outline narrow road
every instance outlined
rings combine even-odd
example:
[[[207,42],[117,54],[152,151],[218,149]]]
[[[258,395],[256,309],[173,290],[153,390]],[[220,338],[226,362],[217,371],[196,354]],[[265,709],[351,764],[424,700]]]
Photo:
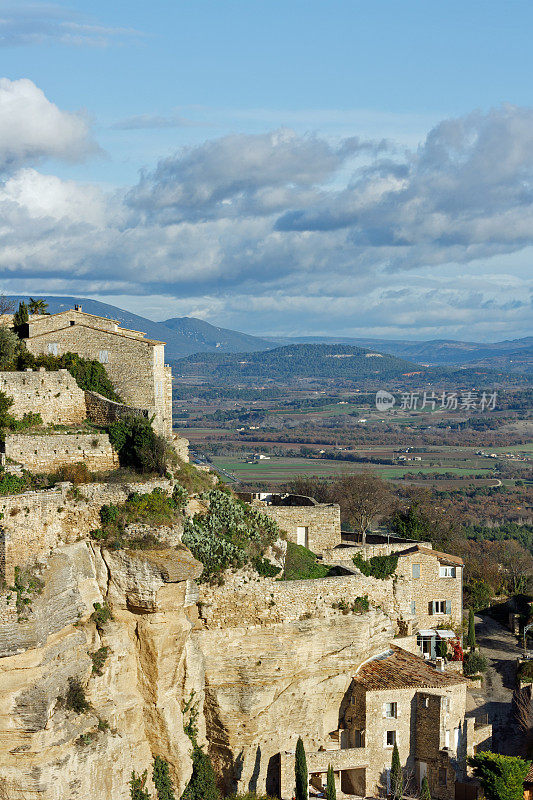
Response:
[[[515,754],[518,745],[515,726],[511,716],[511,705],[516,684],[516,660],[520,653],[516,638],[513,634],[488,615],[476,615],[476,642],[489,663],[482,688],[472,690],[471,695],[475,702],[476,713],[481,714],[486,713],[493,726],[493,749],[498,752],[508,754]]]

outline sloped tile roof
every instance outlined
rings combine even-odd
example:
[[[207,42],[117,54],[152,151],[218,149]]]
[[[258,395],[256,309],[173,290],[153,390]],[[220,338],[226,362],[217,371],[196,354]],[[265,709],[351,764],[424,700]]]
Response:
[[[406,555],[417,552],[427,555],[433,556],[443,563],[460,566],[464,564],[463,560],[459,557],[444,553],[417,544],[402,551],[398,551],[398,556]]]
[[[368,690],[398,689],[409,688],[445,688],[467,682],[462,676],[441,672],[437,670],[423,659],[396,646],[392,646],[388,654],[364,664],[354,677],[355,681],[361,684]]]

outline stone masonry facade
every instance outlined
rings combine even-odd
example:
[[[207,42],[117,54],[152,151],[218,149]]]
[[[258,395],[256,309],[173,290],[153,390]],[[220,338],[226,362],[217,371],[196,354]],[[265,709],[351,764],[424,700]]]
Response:
[[[116,469],[119,465],[118,456],[112,447],[107,434],[94,433],[90,434],[44,434],[40,435],[8,434],[5,438],[5,453],[6,459],[10,459],[22,465],[25,469],[38,474],[49,474],[63,466],[79,463],[84,463],[90,472],[106,472]]]
[[[0,390],[13,399],[13,404],[8,412],[17,419],[21,419],[26,413],[40,413],[44,424],[76,424],[82,422],[87,417],[84,392],[77,384],[75,380],[66,369],[50,372],[42,368],[37,371],[29,370],[14,372],[0,372]]]
[[[318,555],[341,544],[341,532],[340,505],[333,503],[319,503],[311,498],[292,496],[252,494],[250,498],[251,504],[276,521],[279,527],[284,531],[291,542],[304,545]]]
[[[164,362],[164,343],[146,338],[143,333],[121,328],[117,321],[85,313],[80,308],[51,315],[33,315],[26,327],[25,340],[27,349],[34,354],[51,354],[59,356],[67,352],[74,352],[86,358],[97,360],[103,363],[116,391],[127,405],[147,410],[150,416],[154,416],[154,428],[160,433],[170,439],[172,431],[172,383],[171,370]]]

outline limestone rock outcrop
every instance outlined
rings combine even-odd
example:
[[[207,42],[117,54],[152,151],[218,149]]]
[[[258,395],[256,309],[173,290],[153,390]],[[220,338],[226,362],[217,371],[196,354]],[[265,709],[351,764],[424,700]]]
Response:
[[[187,584],[203,569],[185,549],[130,553],[102,551],[86,541],[57,548],[42,569],[43,593],[33,595],[27,622],[14,620],[0,626],[0,767],[15,797],[46,800],[82,799],[121,800],[128,798],[130,773],[150,769],[153,755],[158,754],[167,760],[179,791],[183,789],[190,775],[190,743],[183,731],[182,705],[193,689],[201,699],[204,678],[201,654],[190,643],[190,632],[195,620],[196,606],[186,604]],[[78,714],[66,703],[69,679],[77,679],[84,688],[89,710]],[[95,603],[109,604],[114,618],[97,627],[91,618]],[[92,653],[107,647],[101,674],[93,671]]]

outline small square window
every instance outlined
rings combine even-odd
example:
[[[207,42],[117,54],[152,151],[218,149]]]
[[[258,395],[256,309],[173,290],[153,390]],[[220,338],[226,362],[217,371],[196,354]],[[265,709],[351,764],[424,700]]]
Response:
[[[388,718],[397,718],[397,702],[389,702],[384,704],[384,716]]]
[[[388,747],[393,747],[396,743],[396,731],[394,730],[387,730],[385,736],[385,746]]]
[[[413,616],[416,615],[416,601],[412,600],[410,605],[411,607],[411,613]]]
[[[439,570],[439,577],[456,578],[456,568],[452,566],[440,565]]]
[[[108,355],[108,351],[106,350],[100,350],[99,353],[99,362],[103,364],[108,363],[109,360]]]
[[[53,342],[49,342],[48,345],[48,353],[52,355],[57,356],[59,347],[58,343]]]

